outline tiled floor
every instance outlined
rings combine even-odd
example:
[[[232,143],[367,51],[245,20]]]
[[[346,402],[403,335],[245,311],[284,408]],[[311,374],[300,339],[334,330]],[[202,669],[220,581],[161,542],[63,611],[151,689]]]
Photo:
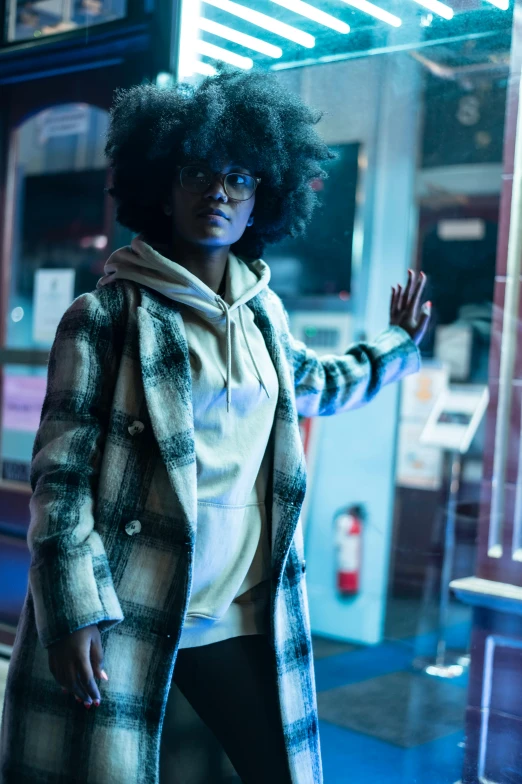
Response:
[[[466,703],[466,691],[446,681],[442,681],[417,672],[398,671],[318,693],[319,717],[343,728],[363,733],[403,748],[412,748],[438,739],[461,729]]]
[[[314,648],[325,784],[452,784],[459,780],[462,768],[464,737],[463,728],[466,676],[450,682],[433,679],[414,670],[413,661],[418,656],[434,654],[436,645],[436,616],[424,613],[421,605],[410,600],[396,600],[391,604],[386,632],[388,638],[380,645],[365,647],[323,638],[314,638]],[[466,647],[469,630],[469,615],[455,604],[448,640],[450,647],[462,649]],[[3,697],[8,662],[0,657],[0,707]],[[411,630],[427,630],[427,633],[408,636]]]
[[[467,681],[465,675],[450,682],[431,678],[417,671],[413,665],[417,656],[430,656],[435,653],[437,638],[437,613],[410,599],[401,599],[390,602],[386,632],[387,640],[379,645],[338,652],[334,641],[314,639],[314,644],[324,653],[316,663],[316,672],[325,784],[435,784],[452,784],[461,778],[464,743],[464,714]],[[451,606],[451,624],[448,635],[449,647],[461,650],[467,647],[470,619],[469,610],[456,604]]]

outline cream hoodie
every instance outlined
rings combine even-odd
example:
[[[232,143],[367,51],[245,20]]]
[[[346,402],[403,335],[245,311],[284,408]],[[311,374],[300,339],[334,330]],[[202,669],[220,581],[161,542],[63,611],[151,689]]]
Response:
[[[164,256],[138,237],[130,245],[113,253],[107,262],[99,286],[124,278],[153,289],[176,302],[183,318],[191,365],[198,490],[198,513],[194,569],[191,596],[180,647],[193,647],[240,635],[265,632],[269,590],[270,549],[267,528],[265,499],[272,458],[269,442],[278,394],[277,376],[262,336],[246,303],[268,285],[271,271],[261,260],[247,264],[231,254],[227,260],[225,296],[220,297],[187,270]]]

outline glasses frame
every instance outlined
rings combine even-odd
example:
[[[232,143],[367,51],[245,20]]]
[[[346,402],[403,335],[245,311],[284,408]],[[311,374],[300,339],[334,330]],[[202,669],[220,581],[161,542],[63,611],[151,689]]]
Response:
[[[253,197],[262,179],[249,174],[247,175],[243,172],[238,172],[232,171],[225,174],[214,172],[208,167],[202,165],[202,168],[207,168],[214,176],[214,180],[218,179],[223,188],[225,193],[230,200],[240,202],[248,201]],[[238,199],[231,196],[228,192],[226,182],[227,177],[233,174],[247,176],[251,177],[254,181],[254,192],[246,199]],[[182,180],[182,174],[183,170],[192,166],[199,165],[197,164],[186,164],[188,165],[176,167],[179,171],[179,179],[181,187],[187,192],[194,193],[203,193],[206,191],[191,191],[184,186]],[[211,188],[212,182],[207,186]]]

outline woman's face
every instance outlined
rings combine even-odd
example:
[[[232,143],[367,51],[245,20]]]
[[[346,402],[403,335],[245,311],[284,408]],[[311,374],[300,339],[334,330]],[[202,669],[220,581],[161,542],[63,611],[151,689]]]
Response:
[[[239,201],[231,199],[225,192],[223,183],[216,174],[205,192],[195,193],[186,190],[181,186],[179,174],[175,178],[172,195],[172,205],[170,210],[172,214],[175,234],[190,244],[213,248],[231,246],[241,238],[247,226],[252,225],[255,200],[255,192],[249,200]],[[228,162],[220,170],[221,179],[230,172],[248,174],[253,174],[250,170],[234,162]]]

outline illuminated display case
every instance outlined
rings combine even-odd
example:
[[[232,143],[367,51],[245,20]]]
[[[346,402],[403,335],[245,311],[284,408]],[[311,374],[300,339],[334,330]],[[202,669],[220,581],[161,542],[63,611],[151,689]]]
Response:
[[[488,39],[496,32],[505,31],[509,37],[511,13],[508,0],[443,2],[439,0],[380,0],[374,3],[367,0],[324,0],[310,4],[299,0],[253,0],[248,3],[231,0],[183,0],[178,72],[180,80],[189,79],[198,74],[206,75],[214,73],[216,61],[223,60],[241,68],[259,67],[278,71],[299,66],[330,63],[360,56],[414,48],[419,50],[441,41],[447,45],[452,42]],[[467,47],[470,62],[480,56],[480,45]]]

